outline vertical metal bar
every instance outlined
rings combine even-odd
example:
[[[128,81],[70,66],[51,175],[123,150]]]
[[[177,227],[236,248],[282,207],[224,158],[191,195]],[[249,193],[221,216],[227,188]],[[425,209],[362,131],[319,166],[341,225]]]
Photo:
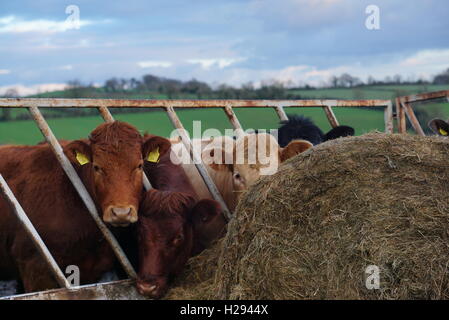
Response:
[[[50,145],[57,159],[88,210],[94,220],[102,233],[111,246],[116,256],[127,274],[132,278],[136,278],[136,272],[124,253],[118,242],[99,216],[95,205],[87,190],[70,162],[64,153],[62,148],[41,113],[38,107],[29,107],[29,110],[34,120],[47,141]]]
[[[281,121],[288,121],[288,117],[284,110],[282,106],[279,105],[275,107],[275,110],[279,117]]]
[[[7,183],[0,173],[0,186],[2,191],[18,219],[20,224],[21,224],[41,255],[45,260],[57,281],[60,286],[69,289],[72,288],[55,260],[31,222],[18,201],[9,187]]]
[[[225,106],[224,109],[225,113],[230,121],[232,125],[235,130],[237,138],[239,138],[244,135],[244,132],[240,123],[237,117],[232,108],[232,106]]]
[[[396,111],[398,120],[398,133],[405,133],[406,131],[406,118],[405,111],[400,98],[396,98],[395,100],[396,106]]]
[[[222,207],[225,216],[228,221],[232,218],[232,216],[228,208],[216,186],[203,163],[201,158],[195,151],[193,147],[192,143],[185,130],[180,120],[172,107],[166,107],[166,111],[174,127],[177,129],[183,143],[187,150],[190,150],[190,155],[199,173],[203,179],[208,189],[212,195],[215,200],[219,202]]]
[[[388,134],[392,134],[394,131],[393,112],[393,106],[391,102],[386,106],[386,107],[384,111],[385,130],[385,132]]]
[[[114,122],[115,120],[107,107],[101,106],[103,107],[98,107],[98,109],[102,117],[105,121],[106,122]],[[145,173],[143,175],[143,183],[144,187],[147,191],[151,189],[152,189],[151,183]]]
[[[331,124],[332,128],[338,127],[339,125],[338,121],[333,111],[331,106],[327,105],[328,106],[324,106],[323,108],[328,119],[330,124]]]
[[[408,102],[404,102],[403,105],[406,114],[412,125],[414,129],[417,133],[418,134],[422,136],[425,136],[425,134],[413,110]]]

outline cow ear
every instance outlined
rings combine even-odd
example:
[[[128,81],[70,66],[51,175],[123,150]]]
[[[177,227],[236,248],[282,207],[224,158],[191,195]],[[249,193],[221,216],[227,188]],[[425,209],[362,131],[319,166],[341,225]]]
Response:
[[[63,148],[64,152],[72,164],[74,164],[77,166],[82,166],[91,162],[92,162],[92,153],[90,145],[86,141],[80,140],[76,140],[69,143]]]
[[[192,209],[191,214],[191,219],[195,226],[206,224],[216,217],[217,215],[222,214],[220,206],[216,201],[209,199],[203,199],[198,201]]]
[[[281,162],[283,162],[292,157],[309,149],[313,147],[313,144],[305,140],[294,140],[289,143],[285,148],[281,148],[280,151],[280,158]]]
[[[449,134],[449,124],[443,120],[439,119],[432,119],[428,124],[428,125],[432,130],[435,133],[442,136],[448,136]]]
[[[142,154],[144,159],[149,162],[155,163],[159,162],[160,158],[170,149],[171,145],[170,141],[168,139],[158,136],[148,136],[144,138],[145,140],[142,149]]]
[[[201,155],[204,163],[213,169],[217,171],[228,171],[233,172],[233,162],[232,164],[233,155],[226,151],[224,148],[216,146],[212,148],[208,148],[204,149]],[[228,165],[226,162],[227,159],[230,163]]]

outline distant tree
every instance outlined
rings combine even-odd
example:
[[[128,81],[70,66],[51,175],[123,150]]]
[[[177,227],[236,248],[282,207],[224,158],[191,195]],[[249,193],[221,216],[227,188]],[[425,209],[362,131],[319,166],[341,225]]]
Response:
[[[338,87],[339,83],[339,78],[335,76],[332,76],[330,79],[331,87],[335,88]]]
[[[343,87],[354,87],[354,86],[362,84],[362,82],[359,78],[351,76],[351,75],[347,73],[343,73],[339,78],[339,85]]]
[[[402,78],[401,75],[398,74],[393,77],[393,82],[396,84],[400,84],[402,82]]]
[[[449,67],[447,70],[438,75],[434,77],[433,84],[441,85],[445,84],[449,84]]]
[[[373,85],[376,84],[377,81],[376,81],[374,77],[370,75],[367,80],[367,84],[369,85]]]

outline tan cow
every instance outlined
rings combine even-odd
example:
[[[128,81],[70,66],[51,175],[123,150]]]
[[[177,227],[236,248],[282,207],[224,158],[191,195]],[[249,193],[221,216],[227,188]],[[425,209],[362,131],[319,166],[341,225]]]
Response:
[[[197,141],[195,143],[201,143],[201,153],[203,161],[207,164],[208,171],[211,177],[214,181],[224,200],[232,212],[237,205],[240,194],[253,184],[262,175],[274,174],[281,163],[295,155],[305,151],[313,146],[311,143],[305,140],[295,140],[290,142],[285,148],[281,148],[278,144],[274,136],[264,133],[257,134],[248,134],[234,141],[232,138],[226,137]],[[200,199],[212,197],[197,170],[194,164],[188,163],[188,154],[182,144],[173,144],[172,148],[179,157],[179,151],[184,148],[182,163],[184,170],[191,180]]]

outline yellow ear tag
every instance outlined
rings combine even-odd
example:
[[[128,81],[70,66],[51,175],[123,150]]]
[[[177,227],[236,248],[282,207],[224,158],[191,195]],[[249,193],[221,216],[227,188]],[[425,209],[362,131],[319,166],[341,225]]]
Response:
[[[84,165],[90,162],[86,155],[77,151],[76,152],[76,158],[80,165]]]
[[[147,161],[155,163],[159,162],[159,155],[160,157],[159,151],[159,147],[157,147],[157,148],[153,150],[148,154]]]
[[[448,132],[440,128],[439,131],[440,134],[444,136],[447,136],[448,134]]]

